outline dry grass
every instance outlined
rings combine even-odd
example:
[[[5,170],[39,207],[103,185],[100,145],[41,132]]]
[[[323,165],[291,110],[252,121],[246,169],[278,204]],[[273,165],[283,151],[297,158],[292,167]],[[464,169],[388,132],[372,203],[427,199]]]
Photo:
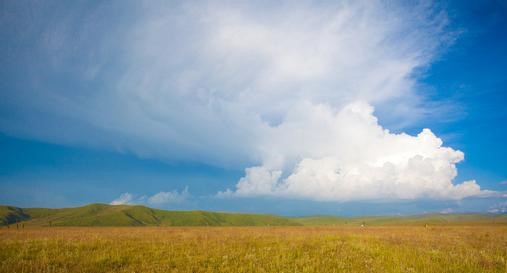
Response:
[[[301,227],[159,228],[32,228],[23,230],[5,229],[0,230],[0,272],[235,272],[446,272],[507,272],[507,226],[491,226],[455,227],[368,227],[363,229],[356,227]]]

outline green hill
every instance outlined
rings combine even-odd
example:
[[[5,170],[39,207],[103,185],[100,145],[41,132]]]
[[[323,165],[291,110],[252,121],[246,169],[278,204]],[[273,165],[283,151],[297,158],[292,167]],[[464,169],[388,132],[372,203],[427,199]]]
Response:
[[[33,226],[144,226],[277,226],[302,225],[291,219],[272,215],[228,213],[223,213],[200,211],[171,211],[154,209],[138,205],[119,205],[92,204],[81,207],[52,209],[44,208],[20,208],[8,206],[0,206],[0,217],[2,225],[11,224],[23,221],[26,225]]]
[[[0,224],[3,225],[24,221],[30,219],[30,216],[23,211],[23,209],[15,207],[9,206],[0,206]]]

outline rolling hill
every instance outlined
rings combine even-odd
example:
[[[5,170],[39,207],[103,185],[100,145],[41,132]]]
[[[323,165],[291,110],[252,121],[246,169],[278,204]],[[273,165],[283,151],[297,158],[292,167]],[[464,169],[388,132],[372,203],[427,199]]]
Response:
[[[0,206],[0,223],[4,225],[19,222],[32,226],[148,226],[278,226],[301,225],[301,224],[291,219],[273,215],[228,213],[224,213],[201,211],[170,211],[150,208],[138,205],[121,205],[92,204],[81,207],[52,209],[44,208],[20,208],[9,206]]]
[[[307,226],[340,225],[358,226],[364,223],[369,226],[398,225],[478,225],[507,224],[507,215],[479,214],[433,214],[410,216],[394,216],[360,217],[349,218],[333,216],[289,217],[263,214],[226,213],[202,211],[174,211],[155,209],[139,205],[121,205],[92,204],[80,207],[51,209],[47,208],[22,208],[10,206],[0,206],[0,225],[6,225],[21,222],[29,226],[295,226],[302,225]]]

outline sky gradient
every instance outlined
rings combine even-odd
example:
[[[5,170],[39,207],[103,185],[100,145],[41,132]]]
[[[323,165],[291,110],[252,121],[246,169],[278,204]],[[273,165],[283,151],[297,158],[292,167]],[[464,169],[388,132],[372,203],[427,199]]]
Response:
[[[507,152],[507,110],[504,106],[507,101],[507,5],[501,1],[471,2],[456,1],[403,3],[394,1],[272,2],[218,2],[112,1],[108,2],[2,1],[0,11],[1,52],[0,85],[0,203],[25,207],[64,207],[97,202],[117,204],[139,204],[168,209],[195,209],[305,215],[316,214],[361,215],[467,212],[507,213],[507,165],[503,157]]]

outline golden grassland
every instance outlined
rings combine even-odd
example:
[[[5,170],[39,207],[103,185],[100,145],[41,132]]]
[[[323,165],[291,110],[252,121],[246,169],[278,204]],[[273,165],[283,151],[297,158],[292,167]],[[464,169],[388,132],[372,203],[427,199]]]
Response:
[[[388,227],[334,227],[203,227],[183,228],[179,227],[69,228],[29,228],[17,230],[13,228],[0,230],[0,272],[444,272],[507,272],[507,226],[484,226]]]

